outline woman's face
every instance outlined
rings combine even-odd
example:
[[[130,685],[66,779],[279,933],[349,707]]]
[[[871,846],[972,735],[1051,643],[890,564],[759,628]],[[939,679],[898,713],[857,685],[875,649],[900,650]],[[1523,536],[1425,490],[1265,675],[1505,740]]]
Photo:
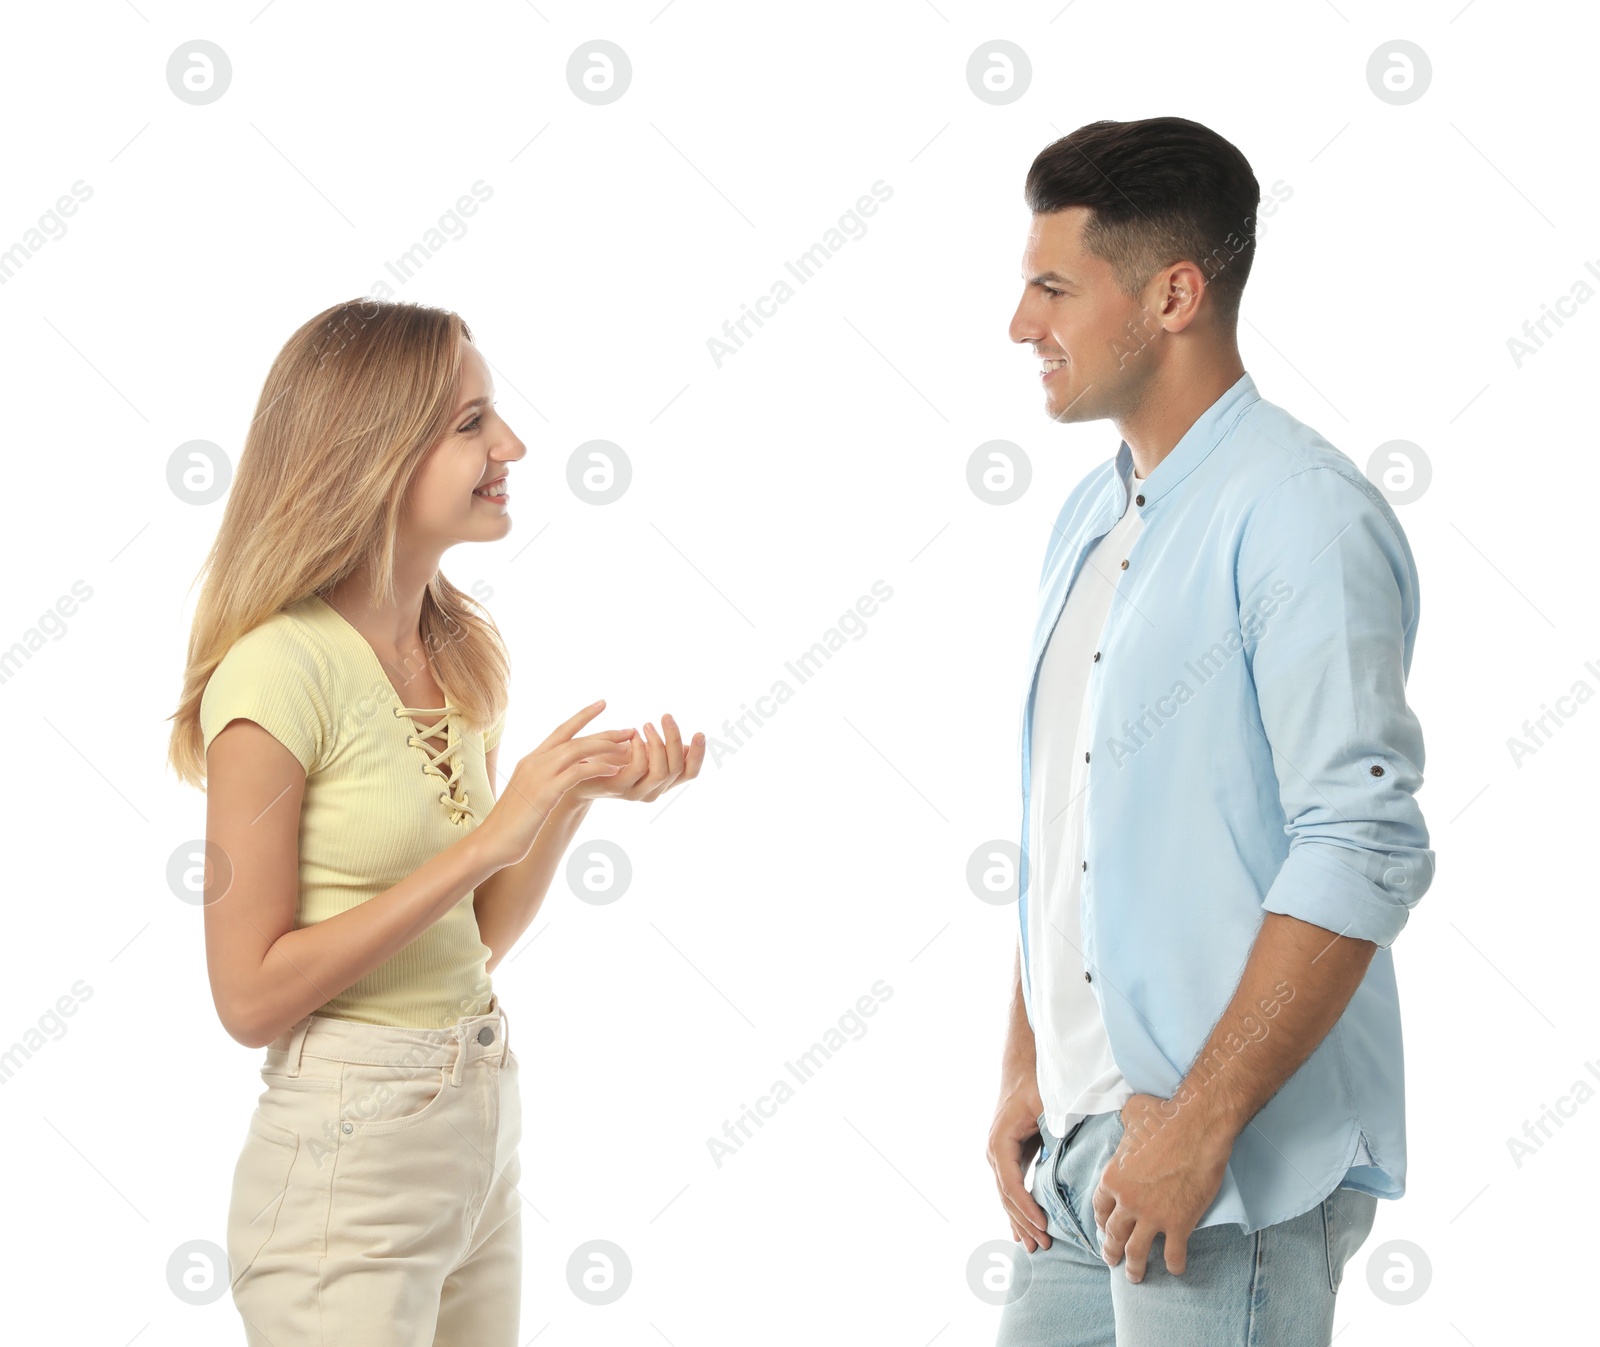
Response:
[[[508,465],[524,457],[526,447],[494,409],[492,384],[487,364],[473,343],[463,339],[452,426],[425,457],[407,496],[405,513],[416,542],[447,547],[457,542],[497,540],[510,532]],[[503,496],[484,495],[482,490],[497,483],[508,492]]]

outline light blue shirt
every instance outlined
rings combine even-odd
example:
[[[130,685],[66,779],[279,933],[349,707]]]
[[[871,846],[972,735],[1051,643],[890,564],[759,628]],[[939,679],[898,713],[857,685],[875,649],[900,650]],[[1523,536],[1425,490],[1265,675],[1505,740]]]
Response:
[[[1434,876],[1434,855],[1415,796],[1422,782],[1423,734],[1404,697],[1418,619],[1418,576],[1404,533],[1388,502],[1347,456],[1260,394],[1247,373],[1210,406],[1157,465],[1131,506],[1143,515],[1096,649],[1081,652],[1090,663],[1082,884],[1083,957],[1118,1068],[1134,1090],[1170,1099],[1195,1062],[1234,993],[1265,913],[1278,912],[1380,946],[1346,1010],[1311,1055],[1238,1135],[1222,1185],[1199,1225],[1239,1222],[1246,1234],[1304,1213],[1341,1185],[1389,1199],[1404,1194],[1406,1169],[1402,1037],[1391,945]],[[1127,503],[1132,456],[1126,444],[1076,485],[1056,518],[1043,566],[1022,729],[1023,853],[1018,873],[1024,992],[1031,1022],[1033,971],[1026,930],[1032,710],[1040,660],[1087,549],[1114,525]],[[1273,1003],[1228,1048],[1245,1054],[1273,1029]]]

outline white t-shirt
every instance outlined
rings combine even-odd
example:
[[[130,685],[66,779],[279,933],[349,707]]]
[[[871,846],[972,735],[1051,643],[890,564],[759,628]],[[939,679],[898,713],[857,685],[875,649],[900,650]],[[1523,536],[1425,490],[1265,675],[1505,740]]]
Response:
[[[1114,1063],[1098,1002],[1086,978],[1082,950],[1080,897],[1082,865],[1083,786],[1087,769],[1087,685],[1094,654],[1123,572],[1121,564],[1143,524],[1138,508],[1127,503],[1119,521],[1090,549],[1068,595],[1042,657],[1034,703],[1031,744],[1029,951],[1038,1081],[1048,1128],[1058,1137],[1088,1114],[1119,1109],[1134,1092]],[[1134,475],[1129,501],[1145,480]]]

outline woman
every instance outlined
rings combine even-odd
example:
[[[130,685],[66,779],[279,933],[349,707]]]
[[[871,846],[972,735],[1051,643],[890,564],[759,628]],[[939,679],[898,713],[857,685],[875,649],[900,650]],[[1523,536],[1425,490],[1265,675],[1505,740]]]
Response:
[[[505,714],[508,661],[495,624],[438,570],[442,553],[458,543],[502,539],[511,527],[505,483],[526,448],[494,409],[487,367],[459,316],[430,307],[362,300],[332,306],[292,335],[270,370],[206,568],[169,755],[182,780],[207,787],[206,950],[215,1009],[232,1038],[265,1051],[262,1093],[235,1170],[226,1234],[234,1298],[251,1344],[515,1344],[521,1277],[518,1065],[490,974],[531,923],[567,846],[593,798],[650,800],[699,773],[705,736],[685,748],[675,724],[581,734],[605,702],[578,711],[516,765],[496,799],[496,756]]]

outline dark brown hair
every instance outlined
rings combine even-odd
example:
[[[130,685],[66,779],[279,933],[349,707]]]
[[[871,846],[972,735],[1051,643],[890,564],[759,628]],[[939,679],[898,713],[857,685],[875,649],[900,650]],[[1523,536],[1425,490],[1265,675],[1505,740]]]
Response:
[[[1202,124],[1175,116],[1123,122],[1104,120],[1083,125],[1039,152],[1027,175],[1024,200],[1034,214],[1048,214],[1074,205],[1091,209],[1082,238],[1088,251],[1110,264],[1124,293],[1134,294],[1161,268],[1186,259],[1201,268],[1225,329],[1236,325],[1242,292],[1253,261],[1260,188],[1248,161],[1234,145]]]

